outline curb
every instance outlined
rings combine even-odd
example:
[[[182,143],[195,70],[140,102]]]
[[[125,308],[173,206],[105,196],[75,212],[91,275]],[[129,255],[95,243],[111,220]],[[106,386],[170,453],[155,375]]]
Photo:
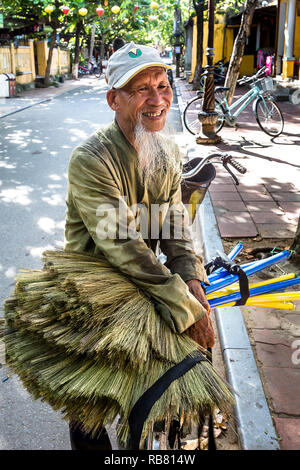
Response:
[[[69,92],[83,87],[85,85],[77,85],[79,86],[74,86],[74,88],[66,89],[68,90],[63,90],[50,97],[42,99],[33,103],[26,105],[8,112],[4,114],[0,115],[0,119],[24,110],[37,105],[50,101],[54,99],[59,96],[60,96]]]
[[[275,430],[254,356],[240,307],[224,307],[214,309],[219,334],[220,342],[228,380],[234,391],[236,400],[235,411],[237,429],[242,450],[280,450]],[[198,210],[197,215],[202,237],[205,259],[207,263],[217,255],[226,256],[223,247],[209,193],[207,192]],[[183,132],[187,134],[182,118],[185,105],[175,82],[175,87],[182,124]],[[194,158],[196,153],[196,147],[187,149],[189,159]]]

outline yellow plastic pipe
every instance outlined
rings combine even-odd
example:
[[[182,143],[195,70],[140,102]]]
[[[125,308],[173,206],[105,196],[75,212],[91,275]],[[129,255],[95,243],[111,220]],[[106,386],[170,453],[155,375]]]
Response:
[[[266,303],[268,302],[262,303],[258,303],[258,302],[254,304],[249,304],[249,306],[252,306],[264,308],[273,308],[285,310],[289,310],[291,311],[295,309],[295,305],[293,303],[289,302],[272,302]]]
[[[246,302],[246,306],[258,307],[265,308],[272,308],[288,310],[293,310],[295,309],[295,305],[293,303],[289,302],[263,302],[261,303],[257,301],[257,302],[250,303]],[[221,305],[216,308],[235,306],[236,305],[235,301],[230,303]]]
[[[286,280],[291,279],[296,277],[295,273],[289,273],[291,274],[284,275],[277,278],[272,279],[252,284],[249,285],[249,289],[254,288]],[[208,300],[235,292],[239,290],[239,284],[235,283],[227,289],[225,288],[221,290],[215,291],[212,293],[207,295]]]
[[[285,301],[295,301],[300,300],[300,291],[292,291],[288,292],[283,292],[267,294],[263,294],[258,296],[254,296],[248,299],[248,300],[252,300],[256,299],[256,301],[262,302]]]

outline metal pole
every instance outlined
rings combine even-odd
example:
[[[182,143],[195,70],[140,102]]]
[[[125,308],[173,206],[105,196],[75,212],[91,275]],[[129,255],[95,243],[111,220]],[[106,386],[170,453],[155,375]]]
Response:
[[[206,74],[204,93],[202,112],[199,113],[198,117],[202,125],[202,133],[196,139],[197,143],[215,144],[223,140],[215,132],[215,125],[218,115],[215,111],[214,82],[214,68],[213,64],[214,48],[214,13],[215,9],[214,0],[209,0],[208,9],[208,41],[206,51],[207,63],[206,70],[207,76]]]

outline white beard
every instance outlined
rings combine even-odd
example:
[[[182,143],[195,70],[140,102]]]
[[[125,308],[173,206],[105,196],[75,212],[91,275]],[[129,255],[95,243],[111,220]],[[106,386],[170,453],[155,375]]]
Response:
[[[139,122],[135,125],[134,136],[135,136],[134,145],[138,153],[138,164],[142,171],[145,177],[150,178],[156,177],[160,174],[168,172],[170,170],[175,170],[179,168],[179,166],[169,141],[159,132],[150,132],[146,130],[139,119]]]

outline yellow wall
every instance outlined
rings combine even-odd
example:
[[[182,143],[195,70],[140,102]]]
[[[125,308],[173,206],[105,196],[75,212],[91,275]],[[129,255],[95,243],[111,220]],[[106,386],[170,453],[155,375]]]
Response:
[[[296,5],[295,24],[294,35],[293,56],[295,57],[295,61],[299,63],[300,61],[300,16],[298,16],[297,12],[299,8],[298,4],[299,0]],[[284,49],[284,57],[282,63],[282,78],[286,79],[287,78],[292,78],[294,75],[294,60],[288,61],[284,60],[285,56],[285,46]],[[285,35],[285,31],[287,27],[288,10],[289,6],[289,0],[280,0],[280,3],[287,3],[286,15],[285,26],[285,30],[281,31],[278,31],[278,35]],[[299,69],[299,78],[300,80],[300,66]]]
[[[298,60],[300,57],[300,16],[296,15],[298,14],[296,13],[295,25],[294,44],[294,55]]]
[[[214,27],[214,64],[224,57],[225,61],[229,61],[232,53],[234,38],[234,27],[225,25],[224,23],[217,23]],[[240,76],[254,74],[254,55],[243,56],[240,72]],[[196,58],[197,30],[196,17],[193,17],[194,24],[193,27],[193,37],[192,60],[192,73],[190,79],[190,83],[193,79],[196,65]],[[203,33],[203,67],[207,64],[206,52],[205,51],[207,46],[208,32],[208,24],[207,20],[204,24]]]
[[[22,46],[15,48],[12,42],[9,46],[5,46],[0,48],[0,73],[13,73],[16,77],[16,81],[21,84],[28,83],[32,82],[35,78],[35,69],[33,49],[33,41],[29,40],[29,46]],[[22,75],[17,75],[17,72],[22,72]]]
[[[54,75],[62,73],[68,73],[70,70],[70,54],[68,50],[62,50],[58,47],[59,48],[54,48],[52,57],[50,74]],[[37,49],[38,67],[38,74],[44,77],[46,68],[49,49],[46,41],[39,41],[36,45]]]
[[[22,84],[29,83],[35,80],[36,76],[35,68],[34,43],[32,39],[28,40],[28,45],[22,45],[15,49],[13,43],[8,46],[0,47],[0,73],[13,73],[16,77],[16,82]],[[62,50],[54,49],[53,54],[53,58],[51,70],[52,75],[63,73],[68,73],[70,70],[70,54],[68,50]],[[37,55],[38,67],[38,75],[45,76],[46,65],[48,54],[48,47],[46,41],[35,42]],[[17,75],[18,72],[22,72],[22,74]]]
[[[10,48],[9,46],[5,46],[0,48],[0,73],[10,73],[11,71],[11,63]]]
[[[21,72],[24,74],[22,75],[17,75],[16,78],[17,82],[22,84],[29,83],[33,81],[32,76],[32,65],[34,68],[34,64],[31,63],[31,59],[30,48],[29,46],[21,46],[15,49],[15,63],[16,73]]]
[[[242,62],[240,68],[240,73],[239,71],[240,76],[250,76],[255,72],[254,67],[255,69],[254,59],[254,55],[244,55],[242,59]]]

